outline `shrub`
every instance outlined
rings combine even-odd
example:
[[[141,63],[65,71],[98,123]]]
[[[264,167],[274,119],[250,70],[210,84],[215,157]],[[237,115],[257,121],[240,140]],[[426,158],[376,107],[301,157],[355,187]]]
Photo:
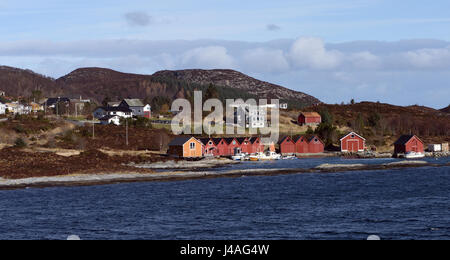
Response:
[[[24,148],[28,145],[27,144],[22,138],[17,138],[15,142],[15,147],[18,148]]]
[[[26,131],[23,127],[22,125],[17,125],[13,127],[13,130],[17,132],[18,133],[25,133]]]

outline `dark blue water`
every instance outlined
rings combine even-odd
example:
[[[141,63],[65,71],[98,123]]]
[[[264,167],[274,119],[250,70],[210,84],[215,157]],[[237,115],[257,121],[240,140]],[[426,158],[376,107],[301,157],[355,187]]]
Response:
[[[324,157],[320,158],[308,158],[289,160],[267,161],[253,162],[249,161],[241,162],[240,164],[232,165],[232,167],[228,167],[213,168],[208,171],[226,171],[240,169],[285,169],[314,168],[325,163],[332,164],[360,164],[373,165],[384,164],[402,161],[406,159],[385,158],[373,159],[349,159],[341,157]],[[418,159],[416,160],[425,161],[435,164],[445,164],[450,163],[450,157],[435,158],[427,157],[428,158]]]
[[[54,188],[0,191],[0,239],[64,239],[74,233],[84,239],[366,239],[368,235],[376,234],[385,239],[450,239],[450,167],[382,171],[252,177],[211,179],[190,181],[141,183],[88,187]]]

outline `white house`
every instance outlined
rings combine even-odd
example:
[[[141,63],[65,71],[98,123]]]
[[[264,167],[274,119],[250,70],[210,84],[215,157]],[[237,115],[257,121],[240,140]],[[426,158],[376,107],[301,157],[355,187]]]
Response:
[[[116,115],[108,115],[99,119],[102,125],[110,125],[108,124],[120,125],[120,119],[122,118]]]
[[[22,115],[26,114],[30,114],[32,110],[32,107],[27,105],[20,104],[19,102],[14,102],[10,103],[6,103],[6,108],[10,113]]]
[[[130,118],[134,115],[133,114],[132,110],[125,107],[98,107],[94,112],[94,117],[98,119],[102,118],[106,116],[117,116],[125,118]]]
[[[6,114],[6,104],[4,104],[0,102],[0,115],[2,115]]]
[[[253,106],[246,104],[235,104],[230,106],[239,110],[235,114],[235,123],[241,125],[242,125],[244,119],[241,117],[242,113],[245,114],[245,124],[246,128],[262,128],[267,127],[267,113],[268,109],[276,109],[278,106],[269,104],[267,105]]]
[[[125,99],[120,103],[119,107],[124,107],[129,109],[132,110],[133,115],[143,117],[150,118],[151,116],[151,106],[147,104],[146,106],[141,99]]]
[[[444,149],[442,149],[442,144],[431,144],[428,146],[428,150],[431,152],[440,152]]]

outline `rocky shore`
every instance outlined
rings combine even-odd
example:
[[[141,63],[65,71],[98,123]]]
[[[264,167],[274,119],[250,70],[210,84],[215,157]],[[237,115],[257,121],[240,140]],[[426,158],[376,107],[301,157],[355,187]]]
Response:
[[[234,170],[221,172],[207,171],[175,171],[159,173],[128,172],[69,175],[62,176],[40,177],[17,179],[8,179],[0,178],[0,189],[42,188],[42,187],[65,186],[85,186],[124,183],[139,182],[166,181],[173,181],[199,179],[226,177],[261,176],[312,173],[327,173],[357,171],[374,171],[378,170],[426,167],[449,167],[450,163],[444,164],[434,164],[423,161],[404,161],[392,163],[376,165],[356,164],[351,165],[335,164],[324,164],[315,168],[305,169],[256,169]]]

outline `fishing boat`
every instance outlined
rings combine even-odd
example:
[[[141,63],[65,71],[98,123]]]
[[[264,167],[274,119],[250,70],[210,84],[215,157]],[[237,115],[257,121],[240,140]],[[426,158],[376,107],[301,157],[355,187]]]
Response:
[[[407,159],[413,159],[424,158],[425,156],[425,154],[423,153],[413,152],[410,152],[406,153],[404,157]]]
[[[241,153],[237,154],[233,156],[232,155],[232,160],[237,161],[245,161],[247,157],[247,155],[245,154],[244,154]]]
[[[269,160],[279,160],[281,159],[281,155],[271,151],[264,153],[259,153],[250,156],[250,161],[254,161]]]

